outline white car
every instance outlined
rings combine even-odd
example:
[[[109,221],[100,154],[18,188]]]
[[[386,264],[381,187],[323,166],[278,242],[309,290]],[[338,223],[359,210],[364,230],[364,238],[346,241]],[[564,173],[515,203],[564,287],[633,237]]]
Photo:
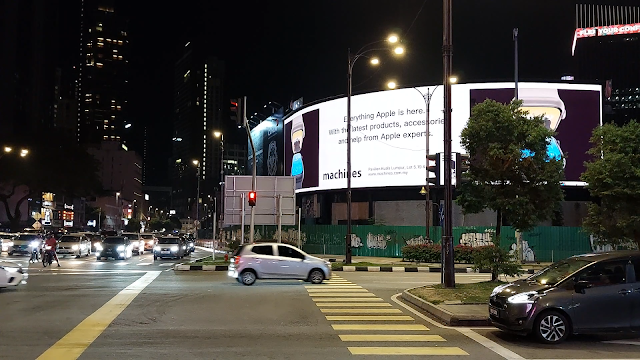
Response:
[[[1,249],[0,250],[3,252],[7,252],[9,247],[13,245],[13,241],[12,241],[15,235],[16,234],[6,233],[0,232],[0,245]]]
[[[326,279],[331,279],[331,264],[327,261],[307,254],[291,245],[279,243],[261,243],[241,246],[236,252],[228,270],[228,275],[244,285],[252,285],[258,279],[293,279],[304,280],[316,284],[322,283]]]
[[[16,286],[20,284],[26,277],[22,268],[19,264],[8,262],[0,262],[0,288],[3,288],[11,286]]]
[[[144,254],[145,246],[145,242],[143,238],[141,237],[139,233],[137,233],[123,232],[121,236],[126,237],[131,242],[133,254],[140,255]]]
[[[57,241],[58,248],[57,249],[57,254],[61,256],[71,255],[79,258],[82,256],[89,256],[91,253],[91,243],[89,239],[83,234],[68,234],[60,237]]]

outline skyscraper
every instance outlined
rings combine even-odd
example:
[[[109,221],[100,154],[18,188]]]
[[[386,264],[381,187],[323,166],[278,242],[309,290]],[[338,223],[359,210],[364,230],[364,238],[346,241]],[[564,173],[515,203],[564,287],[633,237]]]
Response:
[[[127,20],[114,6],[114,0],[81,0],[80,29],[80,45],[79,49],[80,59],[76,83],[76,97],[78,104],[77,125],[76,134],[78,142],[85,144],[96,144],[104,140],[123,141],[128,97],[128,54],[129,42],[127,38]]]
[[[196,210],[198,183],[200,183],[200,199],[207,199],[216,194],[222,180],[220,174],[221,138],[214,137],[214,131],[222,131],[222,118],[224,63],[216,58],[208,56],[200,44],[187,42],[184,48],[184,53],[175,66],[175,84],[174,103],[173,156],[169,165],[173,191],[173,204],[178,216],[196,218]],[[193,160],[197,160],[198,165],[193,164]]]

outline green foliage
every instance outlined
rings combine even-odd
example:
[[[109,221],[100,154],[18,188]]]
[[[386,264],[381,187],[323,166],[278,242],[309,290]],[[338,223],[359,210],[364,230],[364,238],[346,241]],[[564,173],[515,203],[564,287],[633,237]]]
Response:
[[[487,100],[473,107],[469,121],[461,134],[461,143],[470,156],[470,166],[466,175],[469,180],[460,186],[456,202],[461,206],[465,214],[481,212],[488,208],[508,217],[513,226],[522,231],[528,230],[551,217],[556,206],[563,198],[560,182],[563,178],[563,168],[562,161],[550,159],[546,151],[547,141],[554,133],[546,128],[542,116],[529,118],[527,113],[519,109],[521,102],[517,101],[505,105],[492,100]],[[522,150],[528,150],[532,155],[523,158]],[[498,218],[498,227],[502,224]]]
[[[424,244],[422,245],[408,245],[403,247],[402,250],[403,258],[406,260],[418,263],[441,263],[441,245],[437,244]],[[477,248],[459,245],[454,247],[454,262],[459,263],[472,263],[473,259],[473,255]]]
[[[492,280],[497,280],[499,275],[503,274],[507,276],[515,276],[520,274],[521,272],[520,266],[516,263],[508,251],[496,246],[490,245],[492,246],[484,246],[475,248],[473,255],[473,268],[476,270],[490,270],[492,276]]]
[[[180,230],[182,228],[182,224],[179,217],[175,215],[171,215],[169,218],[168,222],[169,223],[164,226],[169,230],[169,228],[172,230],[176,229]]]
[[[614,245],[627,244],[630,240],[640,245],[640,177],[640,123],[632,121],[621,127],[614,124],[606,124],[594,130],[591,140],[592,146],[589,152],[593,159],[585,163],[586,169],[581,178],[588,183],[587,187],[592,197],[597,198],[596,202],[589,205],[588,214],[582,225],[604,243]]]
[[[29,197],[38,197],[41,192],[49,192],[70,197],[77,197],[99,195],[103,192],[97,172],[99,165],[98,161],[83,148],[78,146],[74,142],[64,141],[57,141],[51,139],[47,141],[39,141],[30,146],[28,155],[20,158],[18,148],[13,152],[0,157],[0,205],[4,206],[8,218],[14,228],[19,227],[22,217],[20,207]],[[8,201],[14,196],[18,196],[14,208],[10,208]],[[22,187],[26,191],[19,191]]]
[[[130,219],[125,227],[125,231],[130,232],[139,232],[141,228],[141,225],[139,220],[135,219],[131,218],[133,219]]]

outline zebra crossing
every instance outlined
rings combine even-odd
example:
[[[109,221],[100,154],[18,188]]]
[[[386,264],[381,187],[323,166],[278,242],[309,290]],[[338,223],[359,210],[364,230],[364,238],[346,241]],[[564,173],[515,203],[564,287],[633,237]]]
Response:
[[[417,356],[426,355],[437,356],[452,355],[457,356],[470,354],[458,347],[440,346],[446,340],[441,335],[429,334],[430,329],[413,318],[362,287],[338,276],[334,276],[320,285],[305,285],[306,290],[320,311],[331,324],[341,341],[347,344],[348,349],[352,355],[408,355]],[[403,346],[392,346],[399,343]]]

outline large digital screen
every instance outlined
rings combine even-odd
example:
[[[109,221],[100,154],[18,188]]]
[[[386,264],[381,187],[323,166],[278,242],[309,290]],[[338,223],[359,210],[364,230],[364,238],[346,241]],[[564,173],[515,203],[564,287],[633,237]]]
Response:
[[[443,86],[430,86],[383,91],[353,96],[351,104],[352,130],[351,163],[352,188],[373,188],[395,186],[421,186],[425,184],[426,173],[427,119],[425,95],[432,95],[429,107],[429,153],[433,154],[444,151]],[[303,108],[287,117],[284,123],[284,174],[296,177],[296,190],[300,192],[347,188],[347,160],[346,97]],[[565,185],[584,185],[578,180],[584,169],[583,162],[589,158],[585,153],[590,147],[589,139],[594,128],[601,125],[601,87],[597,85],[583,85],[555,83],[519,83],[519,91],[523,106],[533,114],[545,114],[547,127],[556,131],[556,135],[552,140],[555,151],[560,151],[565,159]],[[460,144],[460,133],[467,123],[472,105],[490,99],[506,103],[513,100],[514,83],[484,83],[480,84],[457,84],[452,86],[452,152],[466,153]]]
[[[283,108],[279,111],[263,121],[251,130],[250,134],[253,141],[256,153],[256,176],[284,176],[283,161],[284,156],[283,151]],[[250,144],[248,144],[248,164],[252,164],[253,159],[253,155]],[[252,170],[252,166],[248,166],[248,173],[251,174]]]

